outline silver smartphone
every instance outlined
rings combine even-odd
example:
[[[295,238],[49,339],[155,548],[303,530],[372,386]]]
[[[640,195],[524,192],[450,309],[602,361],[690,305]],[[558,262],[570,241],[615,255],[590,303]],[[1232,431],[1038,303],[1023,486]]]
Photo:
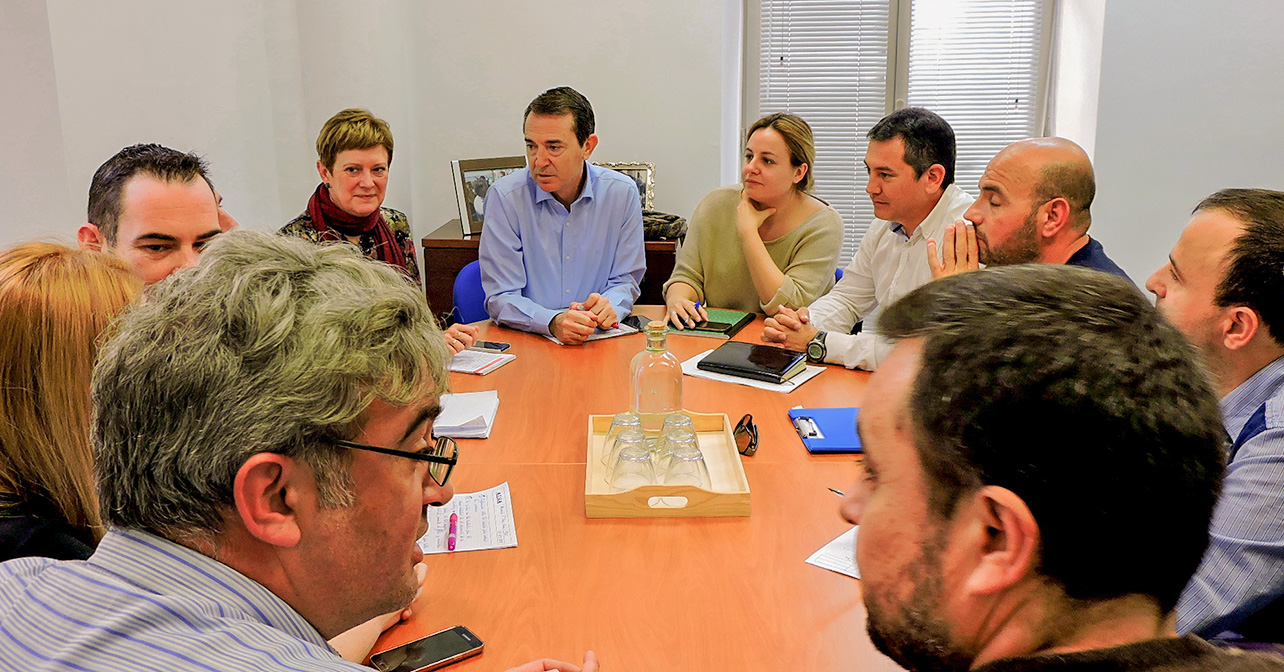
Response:
[[[464,626],[456,626],[397,647],[371,655],[370,661],[373,667],[383,672],[428,672],[481,653],[484,645],[478,637]]]

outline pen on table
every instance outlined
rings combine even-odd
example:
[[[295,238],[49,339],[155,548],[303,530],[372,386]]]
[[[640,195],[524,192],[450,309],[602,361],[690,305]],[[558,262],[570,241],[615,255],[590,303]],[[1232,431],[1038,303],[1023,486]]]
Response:
[[[457,528],[458,516],[456,513],[452,513],[449,520],[449,526],[447,542],[448,551],[454,551],[456,546],[457,536]]]
[[[845,493],[832,487],[826,488],[833,493],[838,496],[843,497],[845,496]]]

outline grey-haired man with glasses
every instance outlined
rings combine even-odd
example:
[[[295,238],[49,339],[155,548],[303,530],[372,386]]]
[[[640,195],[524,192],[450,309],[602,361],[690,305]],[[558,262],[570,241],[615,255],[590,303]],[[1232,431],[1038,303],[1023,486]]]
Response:
[[[452,498],[451,471],[458,454],[452,441],[433,442],[432,425],[447,385],[446,345],[421,294],[396,271],[345,246],[323,246],[239,230],[219,237],[203,253],[199,264],[162,282],[122,317],[93,372],[93,433],[105,534],[90,560],[70,563],[30,557],[0,564],[0,660],[19,670],[368,670],[338,657],[326,640],[382,614],[400,613],[416,596],[421,553],[415,541],[426,531],[425,506],[444,504]],[[520,670],[581,670],[572,664],[535,661]],[[585,656],[584,671],[598,669],[591,652]]]

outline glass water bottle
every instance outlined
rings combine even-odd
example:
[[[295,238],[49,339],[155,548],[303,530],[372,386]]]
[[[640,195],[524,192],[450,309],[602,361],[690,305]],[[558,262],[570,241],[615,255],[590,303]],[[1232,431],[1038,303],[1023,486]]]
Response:
[[[631,379],[632,411],[640,417],[643,429],[649,432],[659,432],[666,415],[682,410],[682,371],[678,359],[666,350],[666,324],[660,321],[651,321],[646,328],[647,345],[645,350],[635,355],[631,363]]]

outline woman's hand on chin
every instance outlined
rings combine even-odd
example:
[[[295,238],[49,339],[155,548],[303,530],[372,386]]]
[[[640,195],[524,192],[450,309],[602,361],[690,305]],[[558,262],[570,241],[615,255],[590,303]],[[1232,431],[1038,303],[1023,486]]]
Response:
[[[755,202],[748,197],[747,191],[742,190],[740,202],[737,207],[736,227],[738,232],[742,238],[748,235],[758,236],[758,230],[768,218],[775,214],[776,208],[771,207],[760,209],[755,206]]]

